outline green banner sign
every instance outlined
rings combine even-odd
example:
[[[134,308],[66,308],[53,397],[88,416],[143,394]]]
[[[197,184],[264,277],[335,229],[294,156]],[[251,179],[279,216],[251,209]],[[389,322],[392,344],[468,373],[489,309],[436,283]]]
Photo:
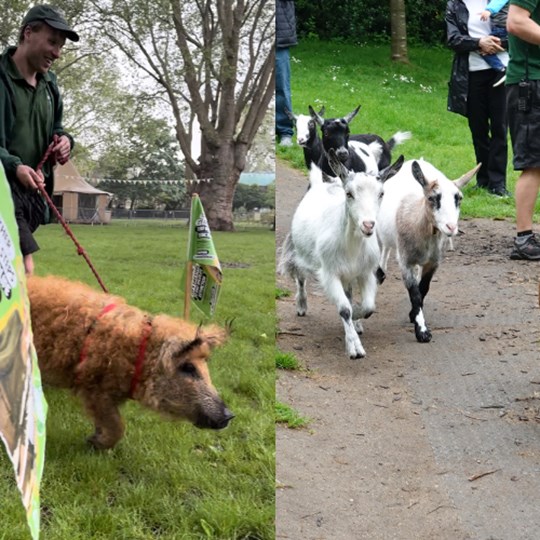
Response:
[[[185,318],[189,313],[188,305],[190,301],[208,317],[213,315],[216,307],[222,282],[222,272],[211,234],[200,198],[195,194],[192,199],[190,221],[190,231],[187,256],[187,269],[185,273],[186,295]]]
[[[40,507],[39,488],[43,470],[45,450],[45,426],[47,406],[42,390],[40,374],[33,342],[23,260],[19,246],[18,232],[10,190],[3,168],[0,163],[0,436],[13,465],[17,483],[27,515],[28,522],[33,540],[39,539],[40,517]]]

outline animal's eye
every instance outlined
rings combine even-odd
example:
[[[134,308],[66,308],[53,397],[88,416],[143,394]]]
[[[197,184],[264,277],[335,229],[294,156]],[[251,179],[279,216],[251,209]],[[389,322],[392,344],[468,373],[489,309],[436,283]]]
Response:
[[[455,196],[455,201],[456,207],[459,207],[461,203],[462,199],[463,198],[461,194],[457,193]]]
[[[384,194],[385,193],[381,191],[378,196],[379,200],[381,200],[383,198]]]
[[[438,208],[440,206],[442,195],[439,193],[435,194],[433,194],[428,197],[428,199],[433,206]]]
[[[354,199],[354,195],[350,192],[346,192],[346,194],[347,198],[352,199]]]
[[[187,362],[179,366],[179,371],[184,374],[188,375],[192,377],[196,377],[198,374],[196,367],[191,363]]]

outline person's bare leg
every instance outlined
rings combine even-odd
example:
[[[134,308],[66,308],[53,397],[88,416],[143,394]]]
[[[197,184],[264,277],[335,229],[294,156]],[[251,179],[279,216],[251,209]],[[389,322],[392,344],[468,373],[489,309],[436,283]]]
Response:
[[[34,272],[34,264],[32,254],[27,254],[29,255],[25,255],[23,259],[24,261],[25,272],[27,276],[32,275]]]
[[[540,186],[540,168],[523,170],[517,182],[515,191],[516,211],[516,229],[518,233],[522,231],[532,230],[533,226],[533,217],[534,209],[538,195]]]

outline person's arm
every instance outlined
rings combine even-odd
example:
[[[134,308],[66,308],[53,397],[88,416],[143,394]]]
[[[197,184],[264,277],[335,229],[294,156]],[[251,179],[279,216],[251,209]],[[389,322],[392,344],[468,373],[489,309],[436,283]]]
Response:
[[[449,2],[447,6],[445,17],[447,32],[447,44],[455,53],[477,52],[484,54],[493,54],[504,50],[501,45],[500,39],[496,37],[487,35],[480,38],[472,38],[466,33],[462,33],[458,25],[455,13],[451,7],[454,2]]]
[[[516,5],[510,5],[507,20],[507,26],[508,32],[527,42],[537,45],[540,45],[540,26],[531,19],[531,14],[528,10]]]
[[[458,25],[456,15],[453,9],[450,9],[454,2],[448,2],[445,17],[447,40],[447,46],[457,53],[466,52],[477,51],[479,47],[479,40],[475,38],[472,38],[467,34],[462,33]]]
[[[8,177],[12,179],[16,177],[16,168],[23,163],[17,156],[11,155],[7,149],[8,141],[8,119],[11,113],[10,109],[11,105],[11,102],[8,95],[8,91],[1,78],[0,81],[0,160]]]
[[[64,130],[62,121],[63,115],[63,101],[56,82],[56,78],[51,72],[52,83],[51,90],[54,94],[56,105],[54,115],[53,134],[59,137],[57,144],[53,148],[54,155],[59,164],[64,164],[69,160],[70,154],[75,144],[72,136]]]

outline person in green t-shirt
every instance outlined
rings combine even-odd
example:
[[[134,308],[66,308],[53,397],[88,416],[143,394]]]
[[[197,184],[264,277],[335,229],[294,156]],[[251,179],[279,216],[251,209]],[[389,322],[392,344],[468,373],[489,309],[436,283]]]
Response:
[[[32,235],[39,225],[45,223],[48,215],[46,203],[39,192],[39,186],[43,184],[51,196],[53,191],[53,162],[62,164],[68,161],[74,143],[72,137],[64,131],[62,124],[63,106],[55,75],[48,70],[59,57],[66,40],[79,41],[79,36],[70,27],[57,9],[49,5],[41,4],[30,9],[23,20],[19,35],[18,46],[7,48],[0,57],[0,158],[11,188],[26,274],[31,274],[34,269],[32,254],[40,248]],[[35,171],[55,134],[58,138],[52,150],[52,160],[46,163],[40,172]]]
[[[540,261],[540,234],[533,232],[533,214],[540,187],[540,12],[540,0],[510,0],[507,26],[509,33],[509,47],[510,59],[507,70],[507,108],[514,155],[513,162],[515,170],[522,171],[516,185],[515,195],[516,207],[516,235],[510,258],[517,260],[527,260]]]

